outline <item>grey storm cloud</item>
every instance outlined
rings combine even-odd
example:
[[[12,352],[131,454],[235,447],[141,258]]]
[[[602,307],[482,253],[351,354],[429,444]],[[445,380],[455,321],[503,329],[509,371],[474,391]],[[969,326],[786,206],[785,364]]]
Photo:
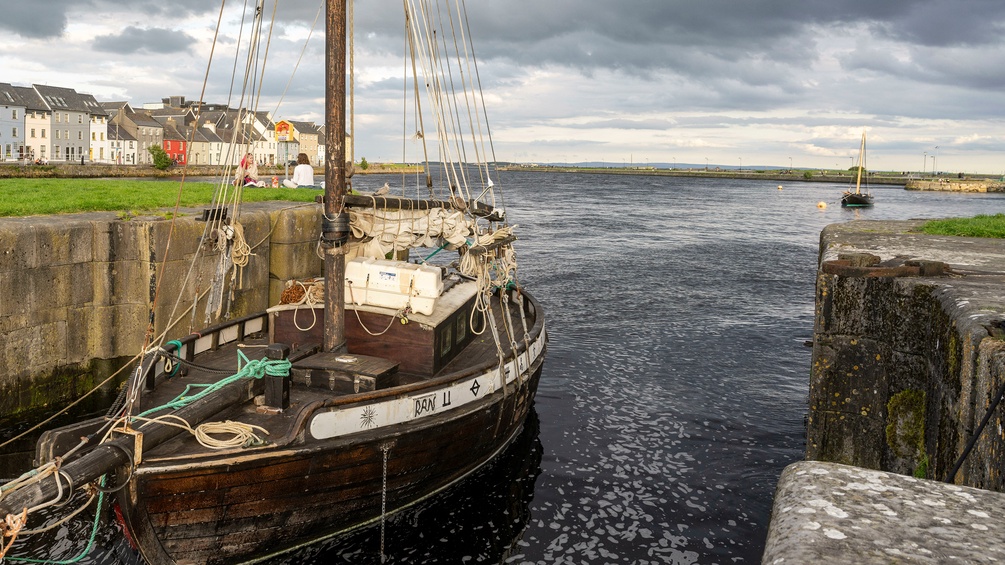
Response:
[[[163,54],[177,53],[186,51],[193,38],[185,33],[163,28],[140,28],[133,26],[127,26],[120,34],[98,36],[94,38],[93,47],[99,51],[124,54],[141,52]]]
[[[26,38],[35,38],[42,39],[56,37],[62,34],[68,23],[67,10],[77,4],[72,0],[50,0],[46,5],[45,13],[40,13],[39,8],[35,3],[21,0],[0,0],[0,30],[5,30]]]

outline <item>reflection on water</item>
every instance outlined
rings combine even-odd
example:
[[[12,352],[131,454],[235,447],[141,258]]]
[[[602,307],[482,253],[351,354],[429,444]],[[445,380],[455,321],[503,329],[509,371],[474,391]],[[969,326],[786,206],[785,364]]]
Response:
[[[509,220],[520,225],[517,249],[521,280],[545,307],[551,340],[535,408],[541,422],[492,469],[387,522],[385,552],[391,563],[760,563],[775,483],[784,466],[802,458],[810,353],[803,343],[812,337],[815,270],[820,230],[828,224],[855,219],[897,219],[966,216],[1002,210],[1005,196],[908,192],[897,187],[873,189],[877,204],[871,209],[816,208],[819,201],[837,202],[845,185],[795,182],[778,191],[777,182],[508,172],[494,182],[506,190]],[[282,563],[379,563],[380,529],[375,527],[285,557]],[[129,563],[121,544],[114,543],[115,526],[107,526],[93,563]],[[353,184],[362,191],[400,183],[401,176],[356,176]],[[67,558],[80,533],[63,533],[53,557]]]

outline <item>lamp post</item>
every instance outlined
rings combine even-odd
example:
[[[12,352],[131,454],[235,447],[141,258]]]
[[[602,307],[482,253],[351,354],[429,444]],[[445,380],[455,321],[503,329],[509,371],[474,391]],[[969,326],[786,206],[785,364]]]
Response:
[[[743,168],[742,165],[742,157],[739,157],[739,169],[741,172]]]
[[[927,171],[927,151],[924,152],[923,163],[923,167],[922,176],[924,176]]]
[[[936,165],[937,167],[937,161],[939,146],[935,146],[935,155],[933,158],[933,175],[936,174],[937,170]]]
[[[705,166],[706,173],[708,170],[708,157],[705,157],[706,163],[706,168]]]
[[[789,170],[791,172],[793,168],[792,159],[791,155],[789,158],[790,163]]]
[[[933,179],[936,175],[935,164],[936,157],[937,156],[933,155],[931,157],[933,161],[933,166],[932,173]]]

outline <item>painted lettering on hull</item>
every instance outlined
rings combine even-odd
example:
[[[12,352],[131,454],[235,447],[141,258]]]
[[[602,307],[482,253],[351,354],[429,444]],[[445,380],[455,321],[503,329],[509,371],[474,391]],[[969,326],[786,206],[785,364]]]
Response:
[[[414,406],[414,416],[417,417],[427,413],[431,413],[436,411],[436,394],[430,394],[421,397],[413,398]]]

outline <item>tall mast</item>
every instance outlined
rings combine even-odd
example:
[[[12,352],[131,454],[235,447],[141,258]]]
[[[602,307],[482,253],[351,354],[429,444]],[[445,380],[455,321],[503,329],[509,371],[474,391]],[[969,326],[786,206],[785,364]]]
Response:
[[[858,159],[857,175],[856,188],[856,194],[860,194],[860,188],[863,165],[864,150],[865,146],[866,134],[863,130],[860,147],[860,151]]]
[[[322,221],[322,246],[324,250],[325,298],[323,350],[328,351],[344,351],[346,347],[344,305],[345,245],[348,237],[348,216],[344,211],[344,199],[346,194],[345,155],[346,43],[347,8],[345,0],[326,0],[326,66],[325,85],[326,89],[325,114],[326,132],[324,217]]]

